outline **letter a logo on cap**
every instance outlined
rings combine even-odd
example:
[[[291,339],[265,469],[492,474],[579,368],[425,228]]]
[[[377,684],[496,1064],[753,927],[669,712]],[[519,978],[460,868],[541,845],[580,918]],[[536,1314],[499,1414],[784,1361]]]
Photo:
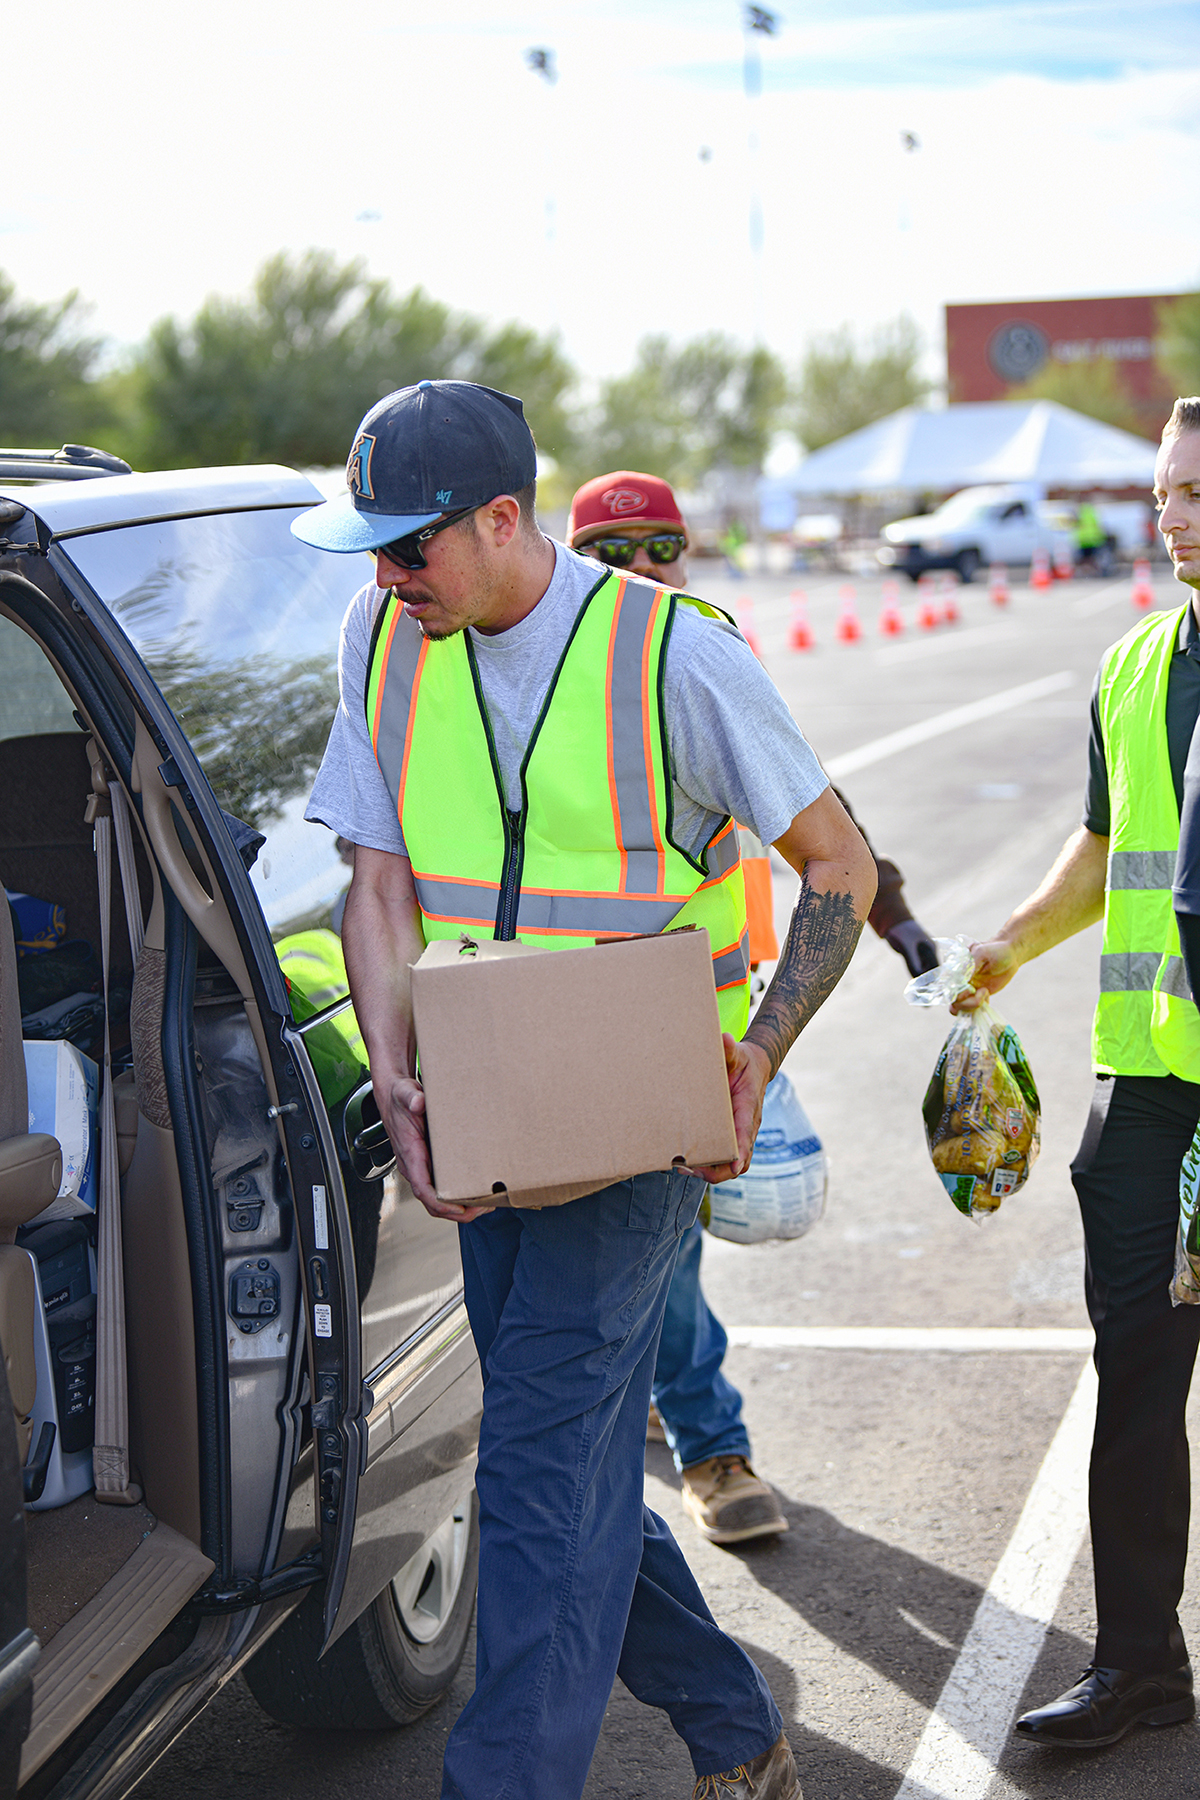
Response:
[[[376,440],[374,436],[362,433],[355,441],[347,462],[346,475],[348,488],[352,494],[374,499],[374,492],[370,477],[370,463]]]
[[[607,507],[612,515],[617,517],[643,510],[648,504],[646,495],[637,489],[630,487],[619,487],[606,491],[601,497],[601,503]]]

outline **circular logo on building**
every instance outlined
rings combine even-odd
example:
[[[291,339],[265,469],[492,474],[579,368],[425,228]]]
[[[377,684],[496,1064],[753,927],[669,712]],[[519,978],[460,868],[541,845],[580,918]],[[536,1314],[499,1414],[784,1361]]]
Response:
[[[1004,324],[994,332],[988,344],[988,359],[995,374],[1006,383],[1020,383],[1032,377],[1045,363],[1049,354],[1049,339],[1039,327],[1026,321],[1014,320]]]
[[[631,487],[619,487],[605,492],[601,497],[601,503],[606,506],[613,516],[622,516],[643,510],[647,504],[647,498],[645,494]]]

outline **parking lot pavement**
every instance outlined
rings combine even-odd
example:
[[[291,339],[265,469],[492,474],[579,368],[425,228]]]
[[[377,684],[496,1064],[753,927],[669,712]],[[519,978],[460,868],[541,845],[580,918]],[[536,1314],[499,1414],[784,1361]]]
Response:
[[[948,1019],[903,1005],[904,968],[888,948],[867,937],[841,986],[787,1064],[832,1160],[827,1215],[802,1242],[748,1247],[706,1242],[704,1288],[734,1340],[725,1367],[742,1391],[758,1469],[777,1487],[789,1533],[731,1550],[703,1543],[681,1511],[677,1477],[662,1446],[647,1449],[647,1499],[674,1527],[716,1616],[762,1664],[783,1710],[810,1800],[1055,1800],[1078,1793],[1105,1800],[1196,1794],[1197,1727],[1137,1732],[1110,1750],[1072,1758],[1012,1742],[1011,1713],[1061,1692],[1088,1660],[1094,1624],[1080,1494],[1087,1420],[1068,1413],[1086,1367],[1081,1238],[1067,1171],[1089,1099],[1088,1034],[1099,940],[1095,929],[1024,970],[1000,1002],[1022,1037],[1043,1099],[1043,1154],[1026,1188],[981,1225],[960,1217],[936,1182],[923,1139],[918,1107]],[[839,582],[809,583],[818,652],[788,651],[789,581],[749,583],[764,658],[819,752],[830,761],[984,699],[1065,673],[1061,687],[908,742],[846,775],[845,788],[879,850],[901,863],[914,910],[935,933],[983,936],[1033,886],[1080,814],[1089,683],[1100,651],[1132,621],[1127,582],[1070,583],[1041,596],[1019,589],[999,620],[982,584],[958,592],[960,624],[833,647]],[[265,1721],[236,1681],[138,1791],[147,1800],[253,1791],[257,1797],[436,1796],[442,1743],[471,1679],[465,1665],[450,1700],[409,1731],[362,1739],[290,1733]],[[693,1776],[665,1718],[636,1704],[617,1684],[586,1791],[587,1800],[687,1800]],[[1194,1552],[1183,1629],[1200,1645],[1200,1561]],[[1029,1333],[1014,1341],[936,1336],[948,1328]],[[852,1349],[839,1334],[862,1326],[892,1334]],[[781,921],[790,907],[795,878],[781,873],[775,885]],[[697,583],[722,604],[735,583]],[[1176,604],[1174,584],[1160,582],[1162,604]]]

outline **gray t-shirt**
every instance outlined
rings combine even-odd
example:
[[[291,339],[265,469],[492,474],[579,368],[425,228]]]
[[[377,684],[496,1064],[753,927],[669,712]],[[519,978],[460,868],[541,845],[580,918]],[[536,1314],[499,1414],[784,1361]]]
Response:
[[[695,858],[728,814],[769,844],[824,791],[828,780],[774,685],[736,629],[683,606],[678,608],[666,654],[664,705],[674,786],[674,830],[677,843]],[[544,597],[521,622],[499,634],[470,631],[509,807],[520,808],[519,765],[582,602],[605,572],[600,565],[555,543],[556,567]],[[343,623],[339,660],[340,702],[305,815],[354,843],[384,851],[405,853],[397,812],[376,762],[365,715],[364,696],[372,625],[386,594],[369,582],[353,598]]]

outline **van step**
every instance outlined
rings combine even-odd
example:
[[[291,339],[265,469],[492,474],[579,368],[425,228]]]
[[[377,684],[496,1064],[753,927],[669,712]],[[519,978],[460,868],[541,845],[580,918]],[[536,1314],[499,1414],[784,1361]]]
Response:
[[[54,1637],[35,1668],[31,1727],[22,1752],[20,1779],[23,1783],[44,1763],[136,1661],[213,1571],[214,1565],[192,1542],[160,1522],[140,1543],[126,1562]]]

